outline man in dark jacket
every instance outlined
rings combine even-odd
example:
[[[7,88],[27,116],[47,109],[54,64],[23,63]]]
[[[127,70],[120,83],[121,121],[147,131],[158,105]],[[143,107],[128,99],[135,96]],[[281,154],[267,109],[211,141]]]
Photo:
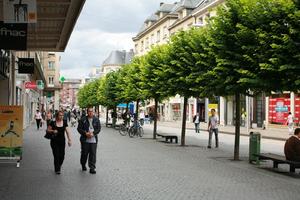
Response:
[[[289,138],[286,142],[284,148],[284,152],[287,160],[296,161],[300,161],[300,128],[296,128],[294,132],[294,135]]]
[[[97,135],[99,134],[101,129],[100,121],[96,116],[95,118],[93,110],[92,108],[88,108],[88,112],[87,116],[81,118],[79,122],[77,130],[81,135],[80,139],[81,145],[81,157],[80,161],[82,166],[82,171],[87,171],[86,164],[88,158],[88,165],[90,169],[90,173],[92,174],[96,174],[96,153],[97,149],[98,137]]]

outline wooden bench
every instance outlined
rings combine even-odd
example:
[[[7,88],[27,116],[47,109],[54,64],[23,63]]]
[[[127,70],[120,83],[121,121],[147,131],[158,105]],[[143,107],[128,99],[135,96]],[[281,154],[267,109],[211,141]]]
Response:
[[[290,165],[290,172],[295,172],[296,167],[297,168],[300,168],[300,162],[288,160],[286,160],[285,156],[278,155],[270,153],[266,153],[262,154],[253,154],[259,158],[259,160],[272,160],[273,162],[273,168],[278,168],[278,165],[281,164],[286,164]]]
[[[173,141],[174,138],[175,143],[178,143],[178,136],[174,135],[170,135],[158,134],[158,133],[155,135],[165,138],[165,141],[168,142],[172,143]]]

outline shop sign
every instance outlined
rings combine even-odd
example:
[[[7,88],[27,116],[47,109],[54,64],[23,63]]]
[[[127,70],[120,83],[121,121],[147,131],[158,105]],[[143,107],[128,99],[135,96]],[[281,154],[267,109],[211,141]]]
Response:
[[[36,89],[37,87],[37,86],[35,82],[31,82],[27,81],[29,82],[25,82],[25,89]]]
[[[34,72],[34,59],[32,58],[19,58],[18,61],[18,73],[21,74],[33,74]]]
[[[22,24],[6,23],[0,22],[0,49],[11,50],[26,50],[27,48],[27,24]]]

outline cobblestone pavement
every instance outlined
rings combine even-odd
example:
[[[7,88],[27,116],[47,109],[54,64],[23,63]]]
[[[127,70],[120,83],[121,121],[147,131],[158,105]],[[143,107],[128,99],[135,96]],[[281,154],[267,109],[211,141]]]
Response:
[[[206,149],[207,141],[206,135],[194,135],[188,132],[187,141],[188,146],[183,147],[150,139],[151,135],[151,127],[145,127],[145,138],[130,138],[126,136],[122,136],[114,129],[103,128],[98,148],[97,163],[97,174],[93,175],[81,171],[79,163],[80,150],[78,133],[72,128],[74,146],[66,148],[66,157],[61,175],[53,174],[53,161],[49,141],[43,138],[44,131],[35,131],[32,126],[25,131],[24,138],[24,153],[20,168],[16,168],[14,164],[0,164],[0,194],[1,200],[13,200],[18,199],[27,200],[50,200],[99,199],[103,200],[134,199],[171,200],[175,199],[182,200],[190,199],[201,200],[253,199],[268,200],[286,199],[293,200],[299,200],[300,177],[296,174],[290,176],[285,167],[281,167],[278,172],[270,171],[271,164],[267,163],[259,167],[248,163],[244,157],[247,153],[246,137],[241,140],[241,149],[242,161],[231,161],[232,153],[232,135],[220,135],[221,145],[219,149]],[[266,141],[267,150],[281,148],[282,141]]]

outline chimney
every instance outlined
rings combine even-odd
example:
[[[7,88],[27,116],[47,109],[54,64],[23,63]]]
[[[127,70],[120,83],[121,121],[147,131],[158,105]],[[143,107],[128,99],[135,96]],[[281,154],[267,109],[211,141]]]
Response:
[[[164,5],[164,2],[162,2],[161,1],[160,6]]]

